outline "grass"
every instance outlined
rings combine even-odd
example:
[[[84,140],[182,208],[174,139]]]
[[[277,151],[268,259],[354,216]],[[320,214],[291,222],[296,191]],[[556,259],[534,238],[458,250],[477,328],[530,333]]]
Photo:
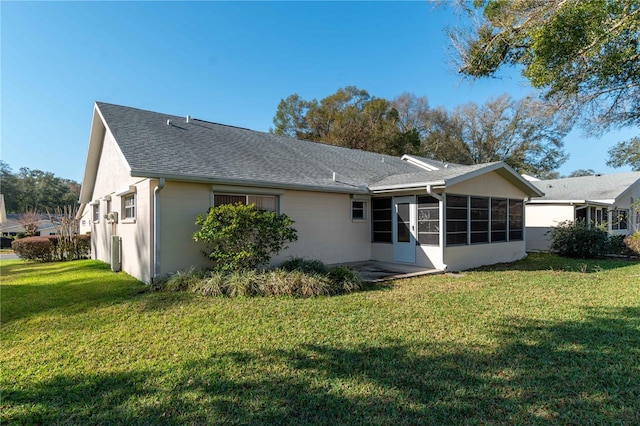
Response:
[[[145,286],[121,273],[112,274],[106,265],[90,261],[48,264],[27,264],[20,261],[2,261],[2,326],[0,422],[8,424],[556,424],[640,424],[640,263],[608,260],[589,261],[564,259],[548,255],[532,255],[523,261],[469,272],[396,281],[348,295],[302,299],[283,297],[253,298],[212,298],[180,293],[145,292]]]

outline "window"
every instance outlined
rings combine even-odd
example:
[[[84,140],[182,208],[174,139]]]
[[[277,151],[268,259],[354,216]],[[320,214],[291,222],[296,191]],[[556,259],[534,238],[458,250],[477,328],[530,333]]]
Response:
[[[92,205],[92,218],[93,222],[98,222],[100,219],[100,207],[99,203],[96,203]]]
[[[351,200],[351,220],[366,220],[366,202],[358,200]]]
[[[371,203],[372,207],[371,211],[372,223],[372,242],[379,242],[392,243],[392,201],[391,197],[382,197],[380,198],[372,198]]]
[[[491,201],[491,242],[496,242],[507,241],[507,199],[492,198]]]
[[[483,197],[470,197],[470,219],[471,223],[470,238],[471,244],[478,243],[489,243],[489,198]]]
[[[624,230],[628,229],[628,221],[629,211],[626,209],[617,209],[612,212],[612,230]]]
[[[245,205],[254,205],[257,210],[277,212],[278,209],[277,196],[271,195],[249,195],[227,194],[214,194],[214,206],[229,204],[235,204],[239,203]]]
[[[524,234],[524,204],[522,200],[453,195],[447,195],[446,204],[446,245],[476,244],[523,240]]]
[[[135,193],[131,193],[122,197],[123,203],[123,219],[135,219],[136,215]]]
[[[468,196],[447,195],[446,200],[446,241],[447,245],[456,245],[467,244],[468,218]]]
[[[508,224],[509,234],[509,241],[523,240],[523,202],[519,200],[509,200],[509,220]]]
[[[418,215],[417,219],[418,227],[418,243],[422,245],[439,245],[439,233],[440,229],[439,220],[439,202],[436,198],[429,196],[418,196],[417,201]]]

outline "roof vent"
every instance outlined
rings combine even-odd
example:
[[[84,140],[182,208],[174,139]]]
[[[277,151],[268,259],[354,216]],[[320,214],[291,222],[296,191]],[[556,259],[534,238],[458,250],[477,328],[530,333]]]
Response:
[[[186,117],[186,123],[190,123],[191,119],[191,117],[192,116],[188,115]]]
[[[169,125],[171,125],[171,120],[169,119],[168,118],[166,124]]]

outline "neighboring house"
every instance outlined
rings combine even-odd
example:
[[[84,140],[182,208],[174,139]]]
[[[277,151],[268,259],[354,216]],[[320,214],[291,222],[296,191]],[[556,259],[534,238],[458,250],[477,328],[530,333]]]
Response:
[[[502,162],[468,166],[450,165],[427,159],[410,156],[396,157],[301,140],[193,119],[97,102],[94,107],[86,165],[81,192],[79,216],[90,223],[93,257],[111,263],[143,281],[191,266],[211,265],[201,252],[202,246],[192,240],[196,217],[215,205],[238,202],[255,204],[258,208],[288,214],[294,221],[299,237],[273,263],[295,256],[335,263],[372,260],[410,264],[428,268],[459,270],[492,263],[513,261],[525,256],[524,201],[543,193]]]
[[[25,232],[25,228],[20,222],[20,214],[6,214],[6,220],[0,223],[0,231],[3,236],[17,236],[17,235]],[[38,221],[38,229],[35,235],[38,236],[42,236],[55,235],[57,231],[53,223],[47,218],[43,218]]]
[[[545,196],[532,200],[526,206],[526,230],[527,250],[548,250],[550,245],[548,231],[563,221],[574,221],[581,218],[591,225],[605,226],[611,235],[625,235],[640,231],[640,171],[619,174],[586,176],[560,179],[531,181]]]

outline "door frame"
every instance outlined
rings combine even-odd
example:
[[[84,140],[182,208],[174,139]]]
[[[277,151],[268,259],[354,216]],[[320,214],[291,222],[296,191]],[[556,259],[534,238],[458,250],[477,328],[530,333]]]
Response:
[[[417,222],[416,199],[414,195],[410,196],[405,196],[393,197],[392,202],[392,232],[393,254],[394,262],[411,264],[415,264],[416,260],[416,232]],[[408,205],[409,223],[405,225],[409,227],[409,242],[398,242],[398,218],[399,220],[398,209],[398,205]]]

